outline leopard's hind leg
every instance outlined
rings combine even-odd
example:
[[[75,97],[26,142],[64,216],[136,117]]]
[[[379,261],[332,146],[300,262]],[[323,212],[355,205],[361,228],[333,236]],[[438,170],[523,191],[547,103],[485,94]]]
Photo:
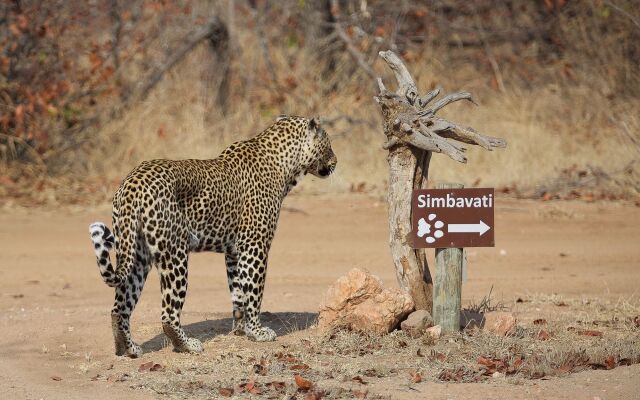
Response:
[[[139,234],[136,240],[136,260],[129,276],[120,286],[116,287],[115,294],[115,302],[111,313],[112,325],[116,351],[116,355],[134,357],[139,357],[142,353],[141,347],[132,340],[130,329],[130,318],[136,305],[140,298],[142,290],[151,266],[151,260],[149,250],[143,237]]]
[[[182,352],[198,353],[203,351],[202,343],[197,338],[189,338],[181,327],[180,318],[187,291],[188,281],[188,254],[194,247],[194,234],[182,212],[163,195],[171,190],[167,187],[161,187],[157,196],[148,199],[147,210],[149,218],[144,225],[145,238],[149,248],[151,256],[160,276],[160,284],[162,300],[162,309],[161,316],[163,331],[173,344],[175,351]],[[155,216],[162,219],[156,221]],[[170,215],[169,220],[165,217]]]
[[[181,326],[180,318],[186,295],[187,289],[188,269],[188,261],[189,245],[186,239],[184,245],[167,242],[167,247],[166,251],[161,253],[158,258],[158,265],[161,281],[162,305],[162,324],[164,332],[171,341],[176,352],[181,352],[198,353],[203,351],[202,343],[198,339],[188,337]]]
[[[233,311],[232,310],[233,323],[231,333],[237,335],[245,335],[244,312],[244,294],[242,285],[239,280],[238,264],[239,260],[238,253],[232,249],[228,249],[225,253],[225,259],[228,282],[228,285],[231,296]]]

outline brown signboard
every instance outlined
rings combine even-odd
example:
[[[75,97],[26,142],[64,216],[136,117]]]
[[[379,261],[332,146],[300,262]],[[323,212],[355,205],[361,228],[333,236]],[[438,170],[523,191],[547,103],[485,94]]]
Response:
[[[494,247],[494,188],[470,188],[468,189],[436,189],[414,190],[412,198],[412,235],[414,248],[487,247]]]

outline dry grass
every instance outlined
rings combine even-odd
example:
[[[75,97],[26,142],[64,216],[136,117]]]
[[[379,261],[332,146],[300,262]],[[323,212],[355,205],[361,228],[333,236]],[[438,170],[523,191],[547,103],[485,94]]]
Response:
[[[245,76],[233,76],[231,106],[228,115],[207,116],[207,101],[210,94],[203,91],[207,55],[203,48],[194,52],[165,79],[146,101],[125,112],[120,119],[108,123],[95,135],[100,141],[95,149],[88,148],[85,169],[89,175],[106,175],[110,178],[119,178],[142,160],[156,158],[213,158],[231,142],[249,137],[270,125],[278,114],[319,115],[329,119],[345,115],[368,123],[349,124],[342,119],[329,128],[339,160],[337,172],[329,184],[303,183],[298,190],[309,193],[344,191],[360,183],[362,190],[381,192],[386,188],[387,170],[379,112],[373,100],[373,81],[358,72],[334,93],[323,94],[324,84],[318,80],[319,70],[303,56],[296,55],[296,66],[289,67],[293,50],[285,46],[272,49],[278,82],[296,81],[284,92],[270,81],[253,32],[239,30],[237,40],[243,47],[233,71],[247,71]],[[444,112],[455,121],[472,126],[485,133],[503,137],[509,141],[508,149],[491,152],[470,148],[469,165],[462,165],[440,155],[434,157],[431,173],[434,180],[451,180],[477,186],[504,186],[533,187],[574,165],[598,167],[609,173],[622,170],[638,156],[638,149],[629,144],[629,135],[640,130],[640,118],[631,111],[640,107],[640,99],[611,102],[594,98],[596,89],[580,85],[562,88],[552,82],[545,86],[522,89],[506,80],[506,92],[498,92],[486,86],[487,78],[469,63],[452,70],[436,56],[438,50],[425,50],[410,67],[422,91],[439,84],[447,91],[462,89],[471,91],[480,105],[454,104]],[[392,78],[379,61],[375,69],[391,84]],[[629,188],[632,195],[637,193],[637,186]]]
[[[473,300],[467,305],[466,310],[470,311],[474,313],[483,313],[501,310],[505,308],[504,304],[500,301],[496,302],[492,299],[493,285],[488,294],[480,299],[479,301]]]
[[[118,364],[116,370],[109,370],[84,362],[82,368],[99,380],[121,381],[134,388],[153,391],[163,398],[208,398],[217,396],[221,388],[233,389],[236,395],[258,398],[301,398],[316,391],[328,399],[358,398],[368,391],[368,384],[390,377],[400,386],[413,387],[420,381],[479,382],[502,380],[514,384],[550,376],[561,376],[588,369],[610,369],[640,362],[640,349],[637,344],[640,340],[640,304],[635,298],[612,302],[595,299],[570,299],[559,296],[531,295],[520,299],[511,306],[519,319],[517,333],[509,337],[499,337],[481,330],[471,330],[433,340],[409,337],[400,330],[382,337],[343,331],[328,333],[317,332],[313,327],[282,336],[276,342],[255,344],[239,337],[221,335],[205,341],[205,353],[201,356],[182,355],[166,351],[146,354],[144,359]],[[161,363],[163,370],[156,372],[137,372],[138,365],[148,359]],[[297,373],[314,384],[309,392],[300,390],[293,379]],[[381,398],[371,391],[366,398]]]
[[[438,155],[433,158],[432,180],[455,181],[474,186],[504,186],[534,193],[537,186],[567,186],[571,183],[553,180],[566,169],[602,170],[608,178],[595,186],[606,186],[606,192],[615,192],[615,197],[636,198],[640,192],[640,127],[636,49],[637,27],[622,13],[605,7],[602,2],[588,1],[570,5],[575,11],[559,14],[556,33],[564,42],[562,52],[553,57],[533,42],[517,51],[514,43],[505,42],[493,48],[499,68],[487,69],[485,52],[472,48],[435,48],[437,42],[407,49],[408,65],[422,92],[441,84],[445,91],[469,90],[480,106],[456,103],[443,112],[451,119],[508,140],[508,149],[491,152],[471,148],[467,166]],[[354,187],[359,191],[384,192],[388,174],[378,107],[373,101],[374,81],[355,67],[345,51],[331,81],[320,78],[323,67],[307,54],[313,46],[304,45],[284,34],[279,21],[267,21],[265,37],[274,71],[267,66],[253,19],[247,24],[237,22],[232,37],[233,60],[228,112],[225,116],[210,106],[215,95],[211,77],[217,71],[207,71],[211,56],[202,45],[171,70],[146,100],[83,132],[79,147],[69,151],[70,156],[49,160],[57,170],[70,172],[53,177],[42,172],[37,163],[12,165],[15,171],[8,171],[0,164],[0,176],[7,175],[0,187],[0,198],[31,196],[39,203],[104,200],[110,196],[99,190],[65,190],[75,180],[84,185],[98,179],[110,194],[120,179],[142,160],[156,158],[213,158],[231,142],[249,137],[270,125],[278,114],[320,115],[330,120],[345,115],[363,123],[348,123],[342,120],[328,127],[334,138],[334,146],[340,162],[335,177],[319,186],[309,178],[296,190],[307,193],[347,191]],[[30,179],[26,188],[8,187],[22,175],[42,175],[46,188],[34,190]],[[387,67],[379,59],[372,68],[391,86],[394,81]],[[225,5],[198,5],[195,14],[225,13]],[[184,22],[172,28],[177,38],[192,27]],[[624,10],[633,9],[631,2],[618,3]],[[502,83],[496,87],[497,74]],[[599,29],[605,25],[616,29]]]
[[[24,188],[0,185],[0,198],[28,197],[38,204],[102,202],[108,200],[124,175],[143,160],[157,158],[212,158],[232,142],[250,137],[270,125],[278,114],[319,115],[329,120],[348,115],[356,124],[340,119],[328,127],[339,162],[337,171],[329,181],[318,184],[314,178],[306,179],[295,190],[299,193],[328,193],[353,190],[383,194],[386,190],[388,172],[379,110],[372,98],[374,86],[370,78],[361,72],[341,77],[336,91],[328,91],[329,83],[319,79],[321,67],[307,56],[304,48],[272,42],[271,52],[277,83],[272,80],[253,30],[238,27],[234,39],[235,52],[228,113],[223,115],[210,106],[212,97],[207,68],[209,55],[204,47],[197,49],[171,71],[146,100],[133,106],[88,134],[90,139],[82,143],[68,169],[74,173],[54,178],[45,175],[34,185],[32,180]],[[423,48],[408,65],[422,92],[440,84],[445,91],[466,90],[473,93],[479,107],[468,103],[455,103],[442,112],[454,121],[474,127],[483,133],[507,138],[508,149],[490,152],[475,148],[469,149],[468,164],[460,164],[440,155],[434,155],[430,172],[433,181],[457,181],[469,186],[507,187],[538,194],[536,187],[570,186],[571,182],[553,180],[567,170],[601,170],[607,178],[590,186],[606,186],[606,192],[616,192],[616,198],[636,198],[640,192],[640,170],[636,161],[640,155],[640,119],[636,111],[640,106],[640,98],[613,96],[610,88],[613,84],[590,75],[593,70],[577,71],[573,82],[557,80],[558,66],[537,66],[539,74],[550,78],[545,83],[529,86],[507,70],[503,71],[504,91],[491,88],[492,77],[471,62],[462,63],[458,57],[453,68],[446,49]],[[392,86],[394,80],[383,61],[377,61],[373,68]],[[336,69],[346,73],[350,64],[342,63]],[[17,176],[24,172],[24,167],[18,166]]]

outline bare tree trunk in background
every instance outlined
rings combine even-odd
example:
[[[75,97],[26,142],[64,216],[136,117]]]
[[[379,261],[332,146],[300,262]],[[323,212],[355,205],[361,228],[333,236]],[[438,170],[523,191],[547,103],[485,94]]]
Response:
[[[426,188],[429,165],[432,153],[442,153],[459,162],[467,162],[463,153],[467,149],[458,143],[445,139],[449,138],[465,143],[479,145],[488,150],[498,147],[506,147],[506,140],[482,135],[471,128],[461,126],[436,116],[437,112],[450,103],[461,100],[472,100],[470,94],[464,92],[450,94],[433,103],[441,90],[436,89],[421,97],[410,73],[399,57],[389,50],[379,53],[394,73],[398,84],[398,89],[394,92],[387,90],[380,78],[377,79],[379,94],[374,98],[380,106],[383,117],[383,129],[388,141],[382,146],[389,150],[388,161],[390,168],[388,202],[389,211],[390,249],[400,287],[413,298],[416,308],[432,311],[433,305],[433,286],[424,249],[413,249],[411,241],[411,200],[413,190]]]
[[[180,62],[198,45],[203,41],[207,40],[214,54],[216,64],[211,67],[215,77],[220,77],[213,88],[217,88],[216,98],[221,108],[226,106],[226,100],[228,96],[228,91],[230,66],[229,37],[226,25],[217,16],[213,16],[205,26],[198,28],[186,35],[181,44],[175,48],[164,62],[156,66],[140,83],[136,95],[129,98],[128,103],[130,104],[135,101],[143,101],[162,79],[164,74]],[[208,98],[214,97],[209,94]]]
[[[339,10],[339,1],[333,0],[319,0],[306,2],[307,11],[305,14],[307,19],[305,36],[307,40],[312,57],[322,66],[322,76],[323,80],[329,79],[333,76],[339,55],[340,47],[337,35],[336,36],[334,26]]]
[[[228,104],[232,57],[229,31],[227,25],[222,21],[216,17],[209,34],[207,38],[208,47],[211,61],[205,73],[205,103],[206,109],[205,122],[211,122],[210,118],[214,118],[216,114],[213,110],[215,104],[223,115],[228,111]]]

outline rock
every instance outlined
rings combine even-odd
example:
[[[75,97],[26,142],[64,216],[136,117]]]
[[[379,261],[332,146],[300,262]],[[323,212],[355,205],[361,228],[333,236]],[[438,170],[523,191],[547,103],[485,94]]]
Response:
[[[434,339],[438,339],[441,337],[442,333],[442,329],[440,325],[435,325],[425,330],[425,335],[427,335],[433,338]]]
[[[483,328],[486,330],[499,336],[505,336],[514,335],[516,328],[517,320],[514,314],[510,312],[489,312],[484,314],[484,323]]]
[[[484,317],[482,313],[470,310],[461,310],[460,319],[460,325],[461,329],[466,329],[481,328],[483,323]]]
[[[400,325],[402,330],[408,334],[411,337],[415,338],[421,336],[424,332],[425,329],[433,326],[433,320],[431,314],[426,310],[417,310],[408,315],[406,320],[402,321]]]
[[[500,372],[497,371],[492,374],[493,379],[494,378],[500,378],[504,377],[504,374]]]
[[[414,304],[409,295],[396,289],[383,289],[381,279],[362,269],[354,268],[331,285],[327,291],[319,308],[319,318],[318,327],[323,330],[328,330],[339,327],[361,332],[377,334],[385,334],[393,330],[414,308]]]

